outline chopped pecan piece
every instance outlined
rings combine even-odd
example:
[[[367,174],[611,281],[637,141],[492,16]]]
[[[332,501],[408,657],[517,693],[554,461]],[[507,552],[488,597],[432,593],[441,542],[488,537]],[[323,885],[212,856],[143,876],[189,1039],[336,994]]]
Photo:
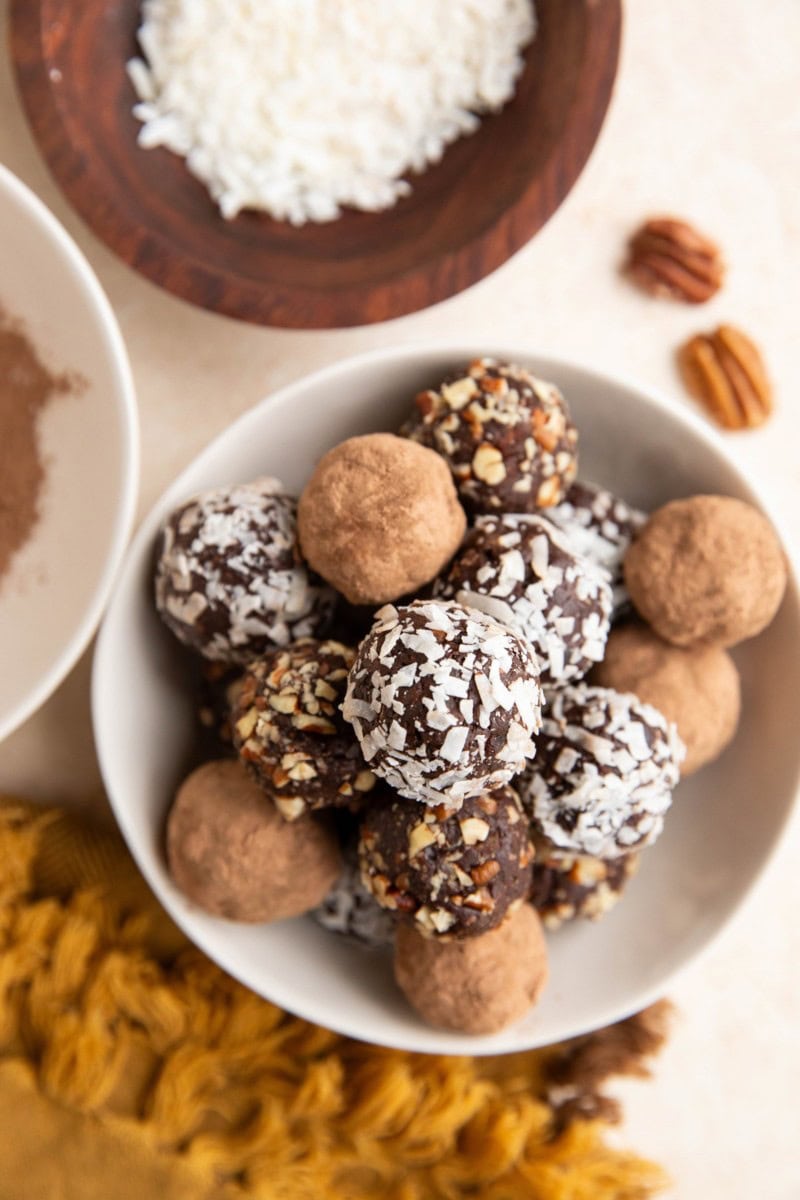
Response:
[[[474,883],[480,886],[490,882],[500,873],[501,867],[500,863],[496,859],[492,859],[473,868],[471,872],[471,878]]]

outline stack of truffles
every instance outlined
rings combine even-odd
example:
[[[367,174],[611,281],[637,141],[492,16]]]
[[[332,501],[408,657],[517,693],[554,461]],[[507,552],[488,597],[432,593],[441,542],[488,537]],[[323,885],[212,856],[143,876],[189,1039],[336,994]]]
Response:
[[[421,1017],[438,1028],[489,1034],[522,1017],[540,994],[548,973],[544,931],[578,917],[598,918],[614,904],[662,829],[679,777],[715,759],[736,734],[740,703],[739,678],[726,648],[763,630],[778,609],[787,577],[782,550],[768,522],[748,504],[721,496],[696,496],[671,502],[648,517],[603,488],[576,479],[578,435],[560,390],[519,367],[482,358],[419,395],[401,432],[354,437],[326,453],[297,502],[272,478],[218,489],[194,498],[170,515],[159,536],[155,600],[164,623],[202,662],[197,706],[214,746],[177,792],[168,820],[167,851],[172,877],[189,898],[209,912],[236,921],[269,922],[310,912],[324,927],[370,947],[393,945],[396,982]]]

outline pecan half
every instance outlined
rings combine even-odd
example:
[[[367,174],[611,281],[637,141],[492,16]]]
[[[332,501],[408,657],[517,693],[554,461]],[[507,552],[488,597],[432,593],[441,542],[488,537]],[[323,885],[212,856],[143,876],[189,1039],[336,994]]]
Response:
[[[712,332],[691,337],[678,351],[678,364],[687,390],[705,407],[722,427],[732,430],[753,428],[764,423],[773,410],[772,390],[759,349],[742,331],[724,324]]]
[[[703,303],[712,297],[721,287],[724,276],[724,265],[719,248],[715,243],[686,222],[675,218],[651,218],[631,237],[628,248],[629,256],[624,268],[628,276],[651,295],[671,297],[689,303]]]

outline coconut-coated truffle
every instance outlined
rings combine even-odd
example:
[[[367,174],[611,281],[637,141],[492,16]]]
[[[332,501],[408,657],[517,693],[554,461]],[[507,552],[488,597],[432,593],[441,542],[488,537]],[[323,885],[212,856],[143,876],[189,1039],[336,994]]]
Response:
[[[392,434],[378,433],[349,439],[332,449],[320,461],[299,500],[298,529],[303,554],[315,570],[354,604],[382,604],[415,591],[435,577],[460,544],[467,523],[446,464],[433,451]]]
[[[567,537],[546,519],[534,514],[517,515],[505,514],[478,519],[444,578],[435,584],[435,594],[481,611],[513,629],[532,646],[539,661],[543,685],[580,679],[602,657],[611,622],[612,595],[608,573],[600,566],[575,554]]]
[[[457,810],[468,797],[480,795],[508,783],[534,754],[534,737],[540,725],[542,696],[537,661],[529,645],[511,630],[479,612],[448,601],[416,601],[405,607],[386,606],[377,613],[373,628],[357,650],[342,711],[355,730],[367,765],[404,797]]]
[[[530,905],[524,904],[508,915],[501,925],[478,937],[449,941],[428,938],[412,925],[398,926],[395,948],[394,968],[396,981],[410,1003],[424,1021],[437,1028],[472,1034],[491,1034],[522,1018],[539,997],[548,977],[547,949],[540,920]]]
[[[159,536],[155,577],[156,608],[164,622],[183,643],[209,660],[231,663],[246,663],[272,647],[324,631],[330,621],[335,603],[334,593],[310,572],[300,556],[296,534],[296,500],[285,494],[282,483],[273,478],[262,478],[254,482],[209,490],[184,503],[166,519]]]
[[[591,682],[623,692],[631,692],[663,713],[667,720],[674,723],[686,748],[686,757],[681,766],[681,775],[688,775],[716,759],[732,740],[737,730],[741,705],[741,689],[737,669],[729,653],[720,647],[700,646],[684,649],[665,642],[645,625],[629,624],[613,630],[608,642],[604,661],[593,670]]]
[[[715,495],[699,495],[670,502],[653,513],[626,553],[624,568],[626,585],[635,608],[663,639],[680,646],[704,644],[730,646],[757,634],[770,623],[780,606],[787,580],[786,560],[779,541],[769,521],[754,507],[738,499]]]
[[[285,820],[294,820],[306,811],[328,807],[357,807],[374,786],[377,779],[364,760],[352,729],[339,713],[355,651],[333,640],[319,641],[308,638],[266,655],[246,671],[236,690],[231,722],[234,744],[240,756],[258,782],[268,790]]]
[[[395,928],[395,913],[379,905],[372,893],[362,882],[358,858],[357,834],[352,840],[346,840],[343,846],[344,870],[319,906],[312,910],[309,915],[327,931],[335,933],[360,946],[371,950],[387,947],[393,943]]]
[[[679,777],[679,767],[684,751],[675,729],[660,712],[631,695],[582,683],[549,693],[535,761],[515,785],[530,816],[535,844],[544,843],[552,850],[604,858],[620,857],[653,842],[659,835]]]
[[[281,816],[268,796],[250,777],[243,766],[234,759],[205,763],[188,776],[177,792],[167,823],[167,855],[170,872],[181,891],[202,909],[214,915],[238,921],[256,923],[274,921],[303,914],[321,902],[343,869],[337,837],[329,828],[310,815],[288,824]]]
[[[528,512],[560,502],[576,475],[578,434],[561,391],[553,384],[536,378],[523,367],[481,357],[443,381],[440,386],[422,392],[415,399],[416,412],[403,428],[403,434],[436,450],[450,466],[464,507],[471,513]]]
[[[561,503],[547,510],[547,519],[566,534],[574,552],[603,568],[609,573],[613,594],[614,617],[618,615],[630,604],[624,583],[623,566],[624,556],[635,534],[646,523],[647,515],[606,489],[586,481],[575,481]]]
[[[457,813],[397,797],[388,792],[370,804],[361,825],[359,854],[364,883],[382,906],[404,918],[411,919],[428,936],[464,937],[478,935],[500,924],[511,907],[524,901],[530,886],[533,850],[528,833],[528,823],[516,793],[508,787],[465,801]]]

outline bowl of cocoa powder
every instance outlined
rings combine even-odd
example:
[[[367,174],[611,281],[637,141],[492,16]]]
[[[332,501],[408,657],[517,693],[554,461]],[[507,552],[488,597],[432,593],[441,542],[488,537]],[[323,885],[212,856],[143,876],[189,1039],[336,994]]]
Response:
[[[138,432],[132,376],[120,331],[100,284],[77,246],[41,201],[7,170],[0,165],[0,237],[4,272],[0,284],[0,664],[0,740],[9,734],[42,704],[73,666],[95,630],[130,530],[135,504],[138,473]]]

